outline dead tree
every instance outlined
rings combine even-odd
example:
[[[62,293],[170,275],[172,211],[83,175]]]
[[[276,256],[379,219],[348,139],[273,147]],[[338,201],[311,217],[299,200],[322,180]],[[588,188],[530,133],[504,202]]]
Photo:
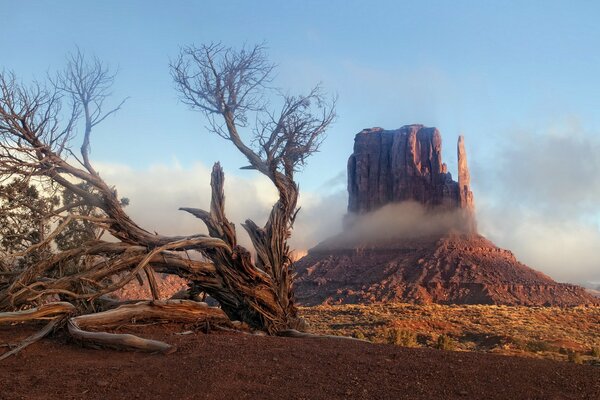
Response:
[[[246,158],[250,165],[243,168],[256,170],[268,177],[277,189],[279,197],[265,225],[261,227],[251,220],[246,220],[242,226],[250,236],[256,255],[254,261],[247,250],[238,245],[234,227],[225,216],[222,174],[217,164],[212,172],[213,201],[210,212],[189,208],[181,208],[199,218],[206,224],[212,237],[220,238],[232,248],[232,252],[223,249],[207,250],[207,254],[222,277],[228,290],[207,291],[216,298],[231,317],[248,322],[254,326],[262,326],[272,333],[291,328],[301,328],[293,298],[290,249],[287,243],[297,214],[298,186],[294,179],[295,172],[305,164],[307,158],[318,150],[326,130],[335,117],[334,100],[328,103],[318,85],[306,96],[279,95],[282,105],[278,112],[269,111],[267,94],[274,66],[267,61],[263,46],[236,51],[218,44],[197,47],[185,47],[171,66],[171,72],[182,101],[193,109],[203,112],[210,122],[209,131],[231,142]],[[244,141],[239,129],[248,127],[251,115],[257,121],[250,135],[250,142]]]
[[[105,102],[114,77],[105,65],[95,59],[90,62],[79,52],[69,58],[67,68],[48,85],[25,86],[11,73],[0,73],[0,176],[10,180],[36,180],[64,188],[75,195],[71,204],[63,204],[46,214],[53,229],[43,241],[3,260],[0,277],[0,323],[39,318],[41,308],[52,308],[61,322],[66,316],[81,315],[69,320],[68,331],[81,340],[116,346],[159,349],[154,344],[125,337],[82,334],[82,325],[98,329],[120,319],[114,316],[139,313],[137,319],[163,317],[164,303],[143,302],[123,310],[123,306],[86,319],[81,317],[107,307],[102,297],[120,288],[141,274],[146,274],[155,300],[159,297],[154,277],[155,272],[178,275],[190,281],[190,295],[202,290],[219,301],[222,311],[207,310],[204,303],[168,302],[169,310],[181,320],[187,312],[202,318],[211,316],[224,324],[228,321],[239,321],[253,329],[275,334],[304,327],[293,301],[290,248],[287,243],[297,212],[298,187],[293,175],[318,148],[334,116],[334,101],[327,103],[319,87],[304,96],[282,95],[280,112],[269,111],[265,97],[274,67],[267,62],[262,45],[237,51],[218,45],[185,48],[170,68],[183,101],[209,116],[211,131],[228,140],[249,160],[249,167],[267,176],[279,191],[279,198],[263,228],[249,219],[243,225],[253,241],[255,256],[238,244],[235,228],[225,215],[224,176],[219,163],[215,164],[211,178],[212,198],[209,211],[192,208],[181,208],[199,218],[207,225],[209,234],[170,237],[148,232],[133,221],[123,209],[124,203],[94,168],[90,159],[91,135],[94,127],[121,108],[122,103],[105,111]],[[77,247],[58,251],[38,262],[18,267],[14,260],[55,239],[73,220],[84,220],[109,233],[116,241],[90,240]],[[82,132],[82,143],[78,156],[70,146],[79,128]],[[250,129],[250,143],[242,139],[241,128]],[[201,260],[190,258],[187,251],[196,251],[204,256]],[[250,114],[254,114],[255,127],[249,128]],[[78,213],[82,205],[86,205],[87,213]]]

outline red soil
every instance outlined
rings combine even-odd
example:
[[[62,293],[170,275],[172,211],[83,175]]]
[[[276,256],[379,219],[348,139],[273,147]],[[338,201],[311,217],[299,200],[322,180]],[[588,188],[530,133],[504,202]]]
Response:
[[[197,332],[187,335],[176,335],[190,328],[178,325],[162,325],[122,329],[177,345],[179,351],[170,355],[158,355],[83,348],[60,335],[34,344],[17,355],[0,362],[0,399],[333,399],[596,399],[600,398],[600,368],[550,361],[473,353],[451,352],[428,349],[413,349],[354,341],[327,339],[299,339],[253,336],[237,334],[205,334]],[[0,343],[16,343],[36,329],[34,327],[0,327]]]

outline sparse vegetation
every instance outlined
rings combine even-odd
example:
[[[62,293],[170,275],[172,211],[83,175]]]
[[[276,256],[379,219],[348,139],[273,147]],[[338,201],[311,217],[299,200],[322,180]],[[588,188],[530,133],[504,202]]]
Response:
[[[569,351],[579,352],[583,363],[588,363],[600,358],[600,307],[578,307],[570,308],[548,307],[521,307],[470,305],[450,305],[374,304],[370,305],[353,305],[306,307],[301,309],[301,314],[308,320],[314,331],[330,334],[352,335],[356,337],[356,332],[376,343],[390,343],[386,335],[392,330],[405,333],[393,334],[402,337],[414,337],[419,346],[438,348],[438,336],[443,335],[453,339],[457,350],[479,351],[567,361]]]
[[[457,344],[455,340],[448,336],[444,334],[438,336],[436,347],[437,348],[441,350],[447,350],[452,351],[457,349]]]
[[[537,353],[540,352],[547,352],[552,350],[552,346],[548,343],[542,340],[531,340],[527,342],[526,346],[526,350]]]
[[[578,352],[574,351],[569,351],[568,354],[568,361],[577,364],[583,364],[583,359],[582,355]]]
[[[366,336],[364,335],[362,331],[358,330],[354,332],[352,336],[353,337],[357,339],[364,340],[366,340]]]
[[[418,347],[417,338],[417,333],[406,330],[402,330],[397,328],[390,328],[386,330],[386,335],[387,343],[392,344],[398,345],[404,347]]]

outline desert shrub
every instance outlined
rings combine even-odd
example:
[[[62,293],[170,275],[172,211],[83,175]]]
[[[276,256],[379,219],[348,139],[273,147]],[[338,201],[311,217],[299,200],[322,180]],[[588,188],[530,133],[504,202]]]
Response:
[[[550,351],[552,350],[552,346],[547,342],[540,340],[532,340],[527,342],[526,347],[527,350],[533,352],[543,352]]]
[[[527,350],[527,344],[523,339],[519,338],[512,337],[508,339],[508,341],[512,347],[522,350]]]
[[[354,338],[362,340],[366,340],[366,337],[362,331],[356,330],[358,331],[354,331],[353,336]]]
[[[449,336],[443,334],[439,336],[438,337],[436,345],[436,348],[443,350],[455,350],[457,346],[457,342]]]
[[[396,328],[389,328],[386,333],[386,337],[387,343],[401,346],[406,347],[415,347],[418,345],[417,340],[417,336],[415,332],[413,332]]]
[[[591,353],[593,357],[598,358],[600,358],[600,346],[594,346],[596,347],[592,347]]]
[[[568,361],[577,364],[581,364],[583,363],[583,359],[580,353],[579,352],[571,351],[568,354]]]

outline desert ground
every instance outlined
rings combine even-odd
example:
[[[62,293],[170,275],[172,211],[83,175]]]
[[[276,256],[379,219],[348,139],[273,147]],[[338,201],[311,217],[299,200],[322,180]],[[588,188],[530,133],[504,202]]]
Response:
[[[540,307],[477,305],[448,305],[376,304],[372,305],[346,305],[307,307],[302,309],[302,313],[314,329],[323,333],[359,337],[376,343],[389,343],[412,347],[448,348],[458,351],[473,351],[549,359],[596,365],[600,365],[600,307]]]
[[[127,325],[118,330],[164,341],[177,346],[176,353],[165,355],[128,352],[83,347],[60,333],[32,345],[18,354],[3,361],[0,370],[0,399],[109,399],[124,398],[139,399],[162,398],[185,399],[478,399],[600,399],[600,367],[590,352],[600,339],[600,308],[524,308],[485,306],[448,306],[383,305],[379,306],[326,306],[301,309],[315,331],[329,334],[357,336],[366,340],[269,337],[211,330],[207,333],[207,327],[179,324]],[[16,344],[42,326],[28,325],[0,326],[0,342],[6,347]],[[567,349],[578,349],[579,358],[568,361]],[[438,345],[439,335],[449,338],[442,347]],[[417,332],[415,344],[407,332]]]
[[[19,355],[5,361],[0,373],[1,399],[44,399],[48,398],[81,399],[129,398],[226,399],[236,398],[263,399],[432,399],[476,398],[503,399],[509,398],[532,399],[597,399],[600,394],[600,368],[552,361],[473,353],[407,348],[392,345],[327,339],[296,339],[227,334],[206,334],[198,332],[187,335],[177,335],[189,327],[171,325],[141,329],[147,335],[177,344],[179,351],[170,355],[157,355],[82,348],[59,337],[37,343]],[[3,340],[12,337],[14,330],[2,329]]]

